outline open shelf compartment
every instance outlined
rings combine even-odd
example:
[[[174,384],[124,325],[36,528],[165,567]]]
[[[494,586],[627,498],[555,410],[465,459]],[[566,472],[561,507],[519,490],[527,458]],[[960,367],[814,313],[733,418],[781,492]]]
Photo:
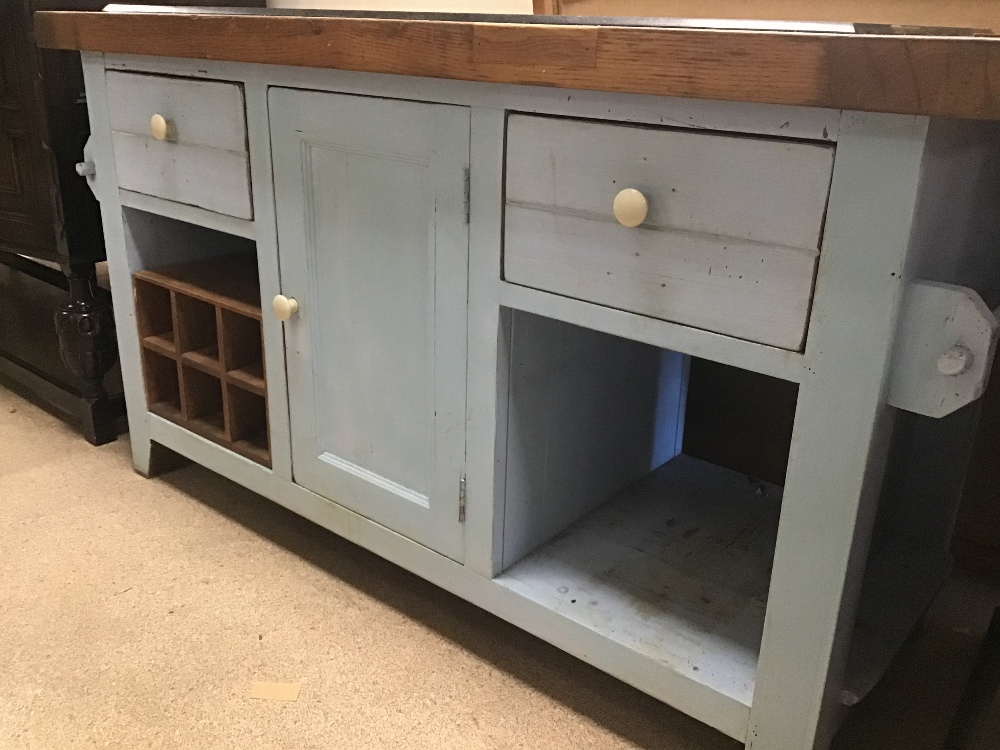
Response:
[[[216,307],[210,303],[182,294],[175,294],[174,299],[177,324],[179,350],[185,363],[211,374],[216,374],[220,371],[219,362],[218,332]]]
[[[690,363],[685,355],[522,312],[510,311],[503,360],[509,363],[506,391],[506,460],[502,558],[497,582],[579,624],[742,705],[751,705],[781,499],[781,487],[682,454]]]
[[[220,310],[223,335],[223,367],[229,381],[238,386],[262,397],[266,395],[263,356],[262,331],[260,321],[226,309]]]
[[[507,569],[498,580],[516,591],[749,707],[752,698],[780,505],[780,487],[750,482],[746,476],[681,454],[633,484]]]
[[[170,290],[157,284],[137,279],[134,288],[134,301],[140,338],[145,348],[170,356],[175,356],[177,349],[173,323],[171,294]]]
[[[250,250],[137,272],[134,276],[135,299],[144,359],[144,375],[150,411],[263,465],[271,467],[266,379],[264,370],[259,283],[253,243],[245,241]]]
[[[237,385],[233,382],[228,382],[227,387],[230,433],[233,449],[237,452],[260,463],[270,464],[270,455],[266,398],[262,395]]]
[[[749,709],[753,696],[783,495],[782,486],[749,473],[747,456],[766,456],[760,475],[783,479],[793,416],[767,404],[735,411],[746,423],[736,430],[745,436],[768,435],[770,453],[752,448],[735,457],[730,444],[706,451],[704,427],[693,423],[706,414],[701,397],[688,401],[689,377],[698,361],[673,352],[515,310],[506,310],[499,361],[508,371],[499,384],[504,470],[500,481],[503,531],[495,582],[650,661],[650,675],[664,669],[718,695],[720,700]],[[844,704],[855,704],[876,684],[932,599],[949,568],[941,556],[890,546],[872,551],[841,697]],[[766,398],[793,384],[755,384]],[[725,467],[687,454],[685,450],[718,455]],[[669,681],[651,676],[654,687]],[[797,394],[788,392],[790,410]]]
[[[182,369],[182,384],[183,388],[182,409],[184,419],[187,425],[194,431],[216,441],[226,441],[227,435],[222,384],[218,377],[183,364]]]
[[[154,348],[145,347],[142,352],[143,366],[143,373],[149,409],[155,413],[161,414],[180,415],[181,411],[180,388],[180,381],[177,362],[170,356],[166,356]]]

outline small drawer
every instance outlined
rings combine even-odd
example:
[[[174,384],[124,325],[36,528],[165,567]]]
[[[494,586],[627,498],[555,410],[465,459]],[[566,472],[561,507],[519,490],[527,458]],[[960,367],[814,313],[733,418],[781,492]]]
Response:
[[[245,109],[242,88],[239,84],[109,71],[107,75],[109,110],[119,186],[124,189],[196,206],[219,213],[245,219],[253,219],[247,144]],[[160,115],[168,126],[165,140],[157,140],[150,123],[154,115]]]
[[[834,147],[827,144],[511,114],[507,137],[504,278],[509,282],[778,347],[800,350],[804,339],[833,164]],[[617,194],[628,187],[642,192],[649,210],[637,227],[622,226],[612,210]]]

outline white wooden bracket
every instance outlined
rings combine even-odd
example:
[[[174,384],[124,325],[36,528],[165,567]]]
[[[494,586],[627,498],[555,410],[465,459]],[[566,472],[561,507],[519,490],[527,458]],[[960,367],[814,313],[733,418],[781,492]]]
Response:
[[[979,398],[984,391],[989,377],[1000,331],[999,310],[991,312],[976,292],[968,288],[949,284],[918,280],[909,284],[902,303],[886,402],[897,408],[936,418],[943,417]]]
[[[83,160],[75,165],[75,169],[78,175],[86,179],[91,190],[94,194],[98,201],[100,202],[101,196],[97,186],[97,171],[93,153],[94,149],[93,141],[92,137],[89,137],[83,148]]]

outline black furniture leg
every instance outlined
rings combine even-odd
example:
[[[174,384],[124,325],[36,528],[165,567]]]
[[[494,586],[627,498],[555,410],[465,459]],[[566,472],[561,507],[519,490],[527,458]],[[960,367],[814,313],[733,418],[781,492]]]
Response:
[[[97,446],[112,442],[116,439],[120,431],[119,426],[119,420],[124,412],[123,396],[117,397],[103,397],[87,400],[88,408],[82,411],[79,427],[85,439],[93,445]]]
[[[55,322],[61,358],[68,369],[80,379],[82,396],[90,403],[89,418],[83,426],[86,438],[95,445],[111,441],[117,436],[115,410],[107,408],[108,395],[103,386],[104,377],[115,363],[118,357],[115,327],[112,309],[105,296],[97,291],[95,264],[87,263],[64,266],[63,271],[69,285],[69,301],[55,313]]]

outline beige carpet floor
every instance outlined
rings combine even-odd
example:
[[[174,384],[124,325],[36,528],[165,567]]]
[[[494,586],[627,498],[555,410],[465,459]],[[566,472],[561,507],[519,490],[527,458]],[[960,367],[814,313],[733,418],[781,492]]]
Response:
[[[738,744],[517,629],[283,509],[195,465],[149,481],[132,472],[127,440],[95,449],[54,418],[0,387],[0,748],[63,750],[75,748],[434,748],[660,748],[672,750],[734,750]],[[978,583],[959,580],[950,585],[923,635],[914,641],[883,685],[852,717],[838,740],[839,748],[937,748],[949,722],[996,594]],[[302,682],[296,702],[255,701],[249,695],[255,681]]]

